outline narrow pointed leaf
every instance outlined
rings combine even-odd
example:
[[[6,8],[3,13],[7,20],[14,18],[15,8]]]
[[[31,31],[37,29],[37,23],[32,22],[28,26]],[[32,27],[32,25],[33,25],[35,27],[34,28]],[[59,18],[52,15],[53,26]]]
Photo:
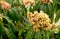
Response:
[[[43,35],[43,39],[50,39],[50,35],[49,31],[44,31]]]
[[[39,30],[39,32],[36,32],[35,35],[34,39],[42,39],[42,34]]]
[[[16,39],[16,38],[12,31],[9,29],[5,27],[4,28],[4,29],[9,39]]]
[[[32,29],[30,29],[27,33],[27,34],[25,39],[32,39],[33,37],[33,35],[34,33]]]
[[[55,20],[56,23],[59,19],[60,17],[60,8],[57,12]]]
[[[3,24],[0,20],[0,36],[2,34],[3,30]]]
[[[12,24],[8,27],[12,28],[11,31],[13,29],[15,32],[17,30],[14,24],[11,19],[8,18],[10,17],[4,16],[2,17],[8,21],[8,23]]]

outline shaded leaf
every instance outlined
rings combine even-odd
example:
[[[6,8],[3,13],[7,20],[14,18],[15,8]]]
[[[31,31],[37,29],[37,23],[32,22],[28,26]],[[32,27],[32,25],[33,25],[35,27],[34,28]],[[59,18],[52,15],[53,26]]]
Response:
[[[19,21],[20,20],[20,16],[19,15],[16,7],[12,8],[10,11],[9,9],[9,13],[6,14],[14,21]]]
[[[48,4],[47,7],[48,5],[48,14],[51,19],[52,23],[53,21],[54,14],[53,5],[52,4]]]
[[[40,4],[40,10],[45,11],[43,12],[48,13],[48,8],[46,4]]]
[[[2,17],[8,21],[8,23],[12,24],[9,26],[11,30],[11,27],[15,32],[17,30],[14,24],[11,19],[8,18],[10,17],[4,16]]]
[[[3,30],[3,24],[0,20],[0,36],[2,34]]]

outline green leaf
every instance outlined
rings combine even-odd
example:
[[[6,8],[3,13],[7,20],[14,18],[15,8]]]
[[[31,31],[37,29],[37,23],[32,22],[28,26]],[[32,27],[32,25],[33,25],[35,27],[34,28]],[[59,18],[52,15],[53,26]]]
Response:
[[[26,39],[32,39],[34,34],[33,30],[31,28],[30,31],[29,29],[25,38]]]
[[[40,10],[45,11],[43,12],[48,13],[48,8],[46,4],[40,4]]]
[[[60,30],[59,32],[56,36],[55,34],[55,39],[60,39]]]
[[[9,26],[12,31],[13,28],[13,31],[16,31],[17,29],[11,19],[8,18],[10,17],[4,16],[2,17],[8,21],[8,23],[12,24]]]
[[[54,14],[53,5],[51,4],[46,5],[48,6],[48,13],[47,13],[51,19],[52,23],[53,21]]]
[[[41,31],[39,31],[35,33],[35,35],[34,39],[42,39],[42,35]]]
[[[60,0],[51,0],[55,3],[56,3],[60,5]]]
[[[40,2],[36,2],[34,6],[33,7],[34,11],[37,11],[40,6]]]
[[[20,6],[20,1],[18,0],[14,0],[16,1],[15,5],[17,6]]]
[[[50,32],[48,31],[44,31],[43,34],[43,39],[50,39]]]
[[[55,20],[56,23],[59,19],[60,17],[60,8],[57,12]]]
[[[14,21],[20,21],[20,16],[19,15],[16,7],[12,8],[11,11],[10,9],[8,14],[7,12],[8,17]]]
[[[40,10],[44,11],[45,13],[49,15],[49,18],[53,21],[54,12],[53,5],[51,4],[40,4]]]
[[[0,36],[2,34],[3,30],[3,24],[0,20]]]
[[[9,39],[16,39],[16,38],[12,31],[5,27],[4,28],[4,29]]]
[[[19,34],[18,34],[20,37],[23,31],[23,27],[20,31],[19,29]]]

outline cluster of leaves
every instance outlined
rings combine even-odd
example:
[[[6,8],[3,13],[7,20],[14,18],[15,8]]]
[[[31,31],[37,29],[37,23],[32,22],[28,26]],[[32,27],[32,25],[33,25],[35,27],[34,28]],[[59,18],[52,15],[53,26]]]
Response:
[[[52,32],[48,31],[45,31],[41,30],[37,32],[34,32],[30,26],[31,26],[31,25],[28,20],[27,17],[27,10],[25,6],[23,5],[21,5],[20,0],[4,0],[7,2],[10,4],[11,4],[11,9],[9,10],[4,10],[0,9],[0,13],[3,14],[2,19],[3,17],[3,21],[0,21],[0,39],[52,39],[54,37],[56,39],[60,39],[60,36],[59,38],[60,35],[60,31],[57,35]],[[34,6],[33,5],[33,10],[31,6],[29,9],[30,12],[38,11],[39,12],[41,10],[45,12],[45,13],[49,15],[49,16],[52,21],[51,23],[56,22],[59,20],[60,16],[60,0],[51,0],[54,2],[50,4],[45,4],[41,3],[37,0],[36,1],[36,2]],[[56,14],[56,18],[54,20],[54,12]],[[15,2],[14,3],[14,1],[15,1]],[[60,28],[60,27],[59,26],[59,28]]]

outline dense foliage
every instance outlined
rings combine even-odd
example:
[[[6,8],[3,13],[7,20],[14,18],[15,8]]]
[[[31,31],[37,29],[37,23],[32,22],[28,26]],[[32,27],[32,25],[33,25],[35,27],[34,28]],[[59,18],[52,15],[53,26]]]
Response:
[[[60,39],[60,25],[57,25],[57,23],[60,17],[60,0],[0,0],[0,39]]]

